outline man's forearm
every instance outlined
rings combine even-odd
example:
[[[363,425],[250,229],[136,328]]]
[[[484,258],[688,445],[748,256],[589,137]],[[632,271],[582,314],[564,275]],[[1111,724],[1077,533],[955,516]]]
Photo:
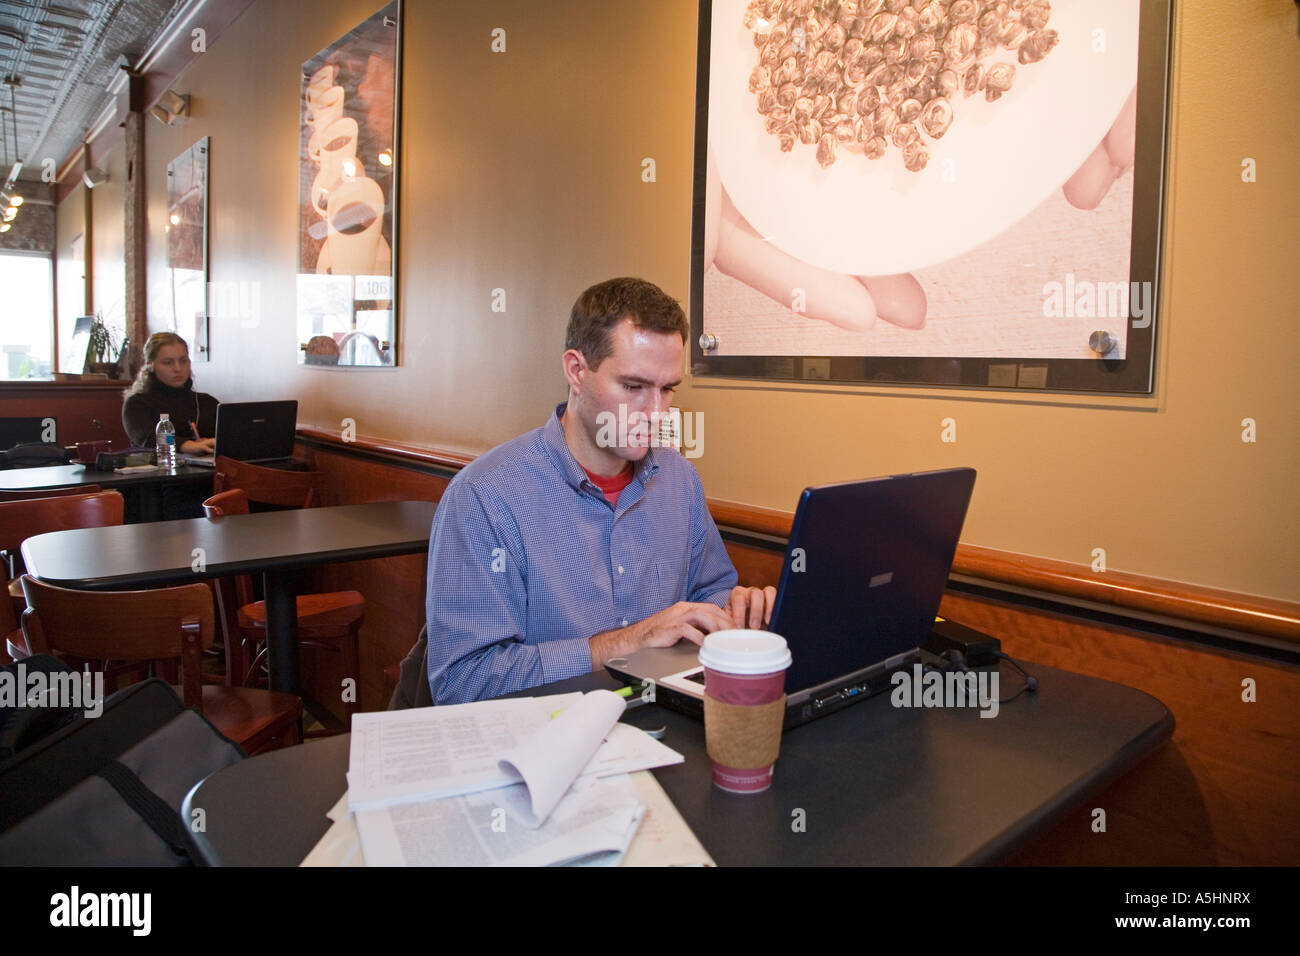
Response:
[[[639,645],[636,636],[637,629],[641,627],[639,623],[627,627],[600,633],[589,638],[592,670],[597,671],[611,660],[632,653]]]

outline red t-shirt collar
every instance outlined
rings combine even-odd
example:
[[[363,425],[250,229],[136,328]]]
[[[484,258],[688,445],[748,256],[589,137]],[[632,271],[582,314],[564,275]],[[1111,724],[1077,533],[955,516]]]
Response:
[[[583,470],[591,481],[597,486],[611,504],[615,506],[619,494],[633,481],[633,467],[630,461],[621,473],[611,477],[601,476],[593,473],[584,466]]]

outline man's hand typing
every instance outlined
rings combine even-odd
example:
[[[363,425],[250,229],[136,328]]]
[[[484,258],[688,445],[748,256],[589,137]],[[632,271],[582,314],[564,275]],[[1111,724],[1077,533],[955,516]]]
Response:
[[[769,624],[776,597],[776,588],[772,586],[762,588],[738,586],[732,590],[726,610],[732,622],[730,626],[739,629],[754,629],[765,628]]]
[[[601,633],[590,638],[592,669],[597,670],[614,658],[626,656],[644,647],[669,647],[684,638],[698,645],[709,632],[729,629],[735,626],[731,616],[715,605],[704,603],[679,602],[664,610],[628,627]]]

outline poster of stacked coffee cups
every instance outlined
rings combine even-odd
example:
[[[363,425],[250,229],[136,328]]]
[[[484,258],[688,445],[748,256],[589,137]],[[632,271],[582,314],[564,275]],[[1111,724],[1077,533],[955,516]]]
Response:
[[[394,255],[397,169],[396,113],[399,48],[399,2],[385,6],[304,64],[301,83],[299,173],[300,257],[297,280],[297,333],[300,363],[310,365],[393,365],[396,354]]]

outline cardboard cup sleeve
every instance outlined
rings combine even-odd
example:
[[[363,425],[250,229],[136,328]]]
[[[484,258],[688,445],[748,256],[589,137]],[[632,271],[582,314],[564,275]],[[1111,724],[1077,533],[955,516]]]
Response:
[[[706,749],[711,760],[725,767],[750,769],[767,767],[775,763],[779,752],[786,698],[784,694],[769,703],[750,706],[733,705],[719,701],[705,693],[704,698]]]

